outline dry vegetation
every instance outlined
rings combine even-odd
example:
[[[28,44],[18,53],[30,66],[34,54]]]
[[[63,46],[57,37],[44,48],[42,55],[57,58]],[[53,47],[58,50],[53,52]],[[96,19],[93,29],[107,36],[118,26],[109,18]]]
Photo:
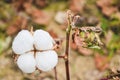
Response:
[[[16,65],[13,58],[13,53],[11,48],[11,44],[13,39],[19,31],[23,29],[28,29],[29,31],[31,26],[34,26],[34,30],[39,29],[43,29],[47,31],[51,34],[54,39],[60,41],[61,46],[62,45],[58,51],[58,55],[62,55],[65,49],[65,30],[67,26],[66,16],[65,13],[68,9],[72,10],[73,14],[80,15],[80,19],[78,20],[76,24],[79,28],[83,26],[97,26],[99,23],[103,31],[99,36],[101,40],[104,45],[99,48],[100,47],[93,46],[89,48],[84,48],[79,45],[79,47],[74,43],[72,42],[72,38],[71,40],[70,65],[70,74],[71,80],[105,80],[101,78],[103,78],[107,76],[112,76],[110,80],[120,80],[114,77],[119,77],[120,63],[120,4],[120,0],[0,0],[0,80],[55,80],[54,77],[54,71],[39,73],[39,71],[37,71],[33,74],[26,74],[22,73]],[[62,59],[59,59],[59,62],[57,66],[58,78],[58,80],[66,80],[64,63]],[[78,38],[75,40],[79,40]]]

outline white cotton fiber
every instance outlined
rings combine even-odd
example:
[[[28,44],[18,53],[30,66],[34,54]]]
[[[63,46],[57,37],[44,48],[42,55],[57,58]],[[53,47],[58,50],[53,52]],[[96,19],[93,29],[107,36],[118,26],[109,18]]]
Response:
[[[27,30],[23,30],[21,31],[20,31],[13,41],[12,46],[13,51],[17,54],[22,54],[33,49],[33,40],[34,42],[32,34]]]
[[[43,30],[36,30],[34,33],[34,44],[36,48],[36,49],[41,50],[46,50],[54,48],[53,47],[54,40],[52,38],[49,34],[49,33]]]
[[[36,64],[36,61],[35,61],[33,52],[31,52],[24,54],[20,55],[17,61],[17,64],[20,69],[25,73],[31,73],[35,71],[36,67],[35,68]]]
[[[48,50],[50,51],[38,52],[37,51],[36,58],[36,62],[37,68],[43,71],[48,71],[54,68],[57,64],[58,60],[58,56],[56,52],[52,50]]]

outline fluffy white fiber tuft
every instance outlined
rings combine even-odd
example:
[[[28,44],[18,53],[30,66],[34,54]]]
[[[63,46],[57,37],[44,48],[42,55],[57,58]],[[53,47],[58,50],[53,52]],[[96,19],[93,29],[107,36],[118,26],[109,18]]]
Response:
[[[31,73],[35,71],[36,67],[35,68],[36,64],[36,61],[35,61],[33,52],[30,52],[19,56],[18,61],[17,59],[17,64],[20,69],[25,73]]]
[[[27,30],[23,30],[21,31],[20,31],[13,41],[12,46],[13,51],[17,54],[20,54],[19,58],[18,56],[17,64],[20,69],[25,73],[31,73],[35,71],[36,67],[41,70],[44,71],[48,71],[52,69],[56,66],[58,62],[58,58],[57,53],[53,50],[49,50],[53,48],[54,43],[55,43],[53,39],[49,34],[49,33],[43,30],[36,30],[33,35]],[[33,46],[34,45],[36,46],[34,47],[38,50],[47,50],[49,51],[38,52],[34,53],[34,51],[30,52],[30,51],[34,49]],[[36,54],[35,56],[33,55]]]
[[[56,65],[58,61],[58,57],[55,51],[51,50],[50,51],[38,52],[37,51],[36,58],[36,62],[38,69],[42,70],[43,71],[48,71],[54,68]]]
[[[45,50],[52,49],[54,41],[53,39],[49,34],[49,33],[43,30],[36,30],[34,33],[34,44],[36,48],[36,49],[41,50]]]
[[[34,42],[33,37],[31,34],[28,30],[23,30],[21,31],[20,31],[13,41],[12,46],[13,51],[17,54],[22,54],[33,49],[33,40]]]

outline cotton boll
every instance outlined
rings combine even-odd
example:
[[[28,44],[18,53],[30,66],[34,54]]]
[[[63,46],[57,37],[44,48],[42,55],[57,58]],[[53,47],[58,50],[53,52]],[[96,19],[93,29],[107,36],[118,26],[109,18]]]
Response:
[[[21,31],[20,31],[13,41],[12,46],[13,51],[17,54],[22,54],[33,49],[33,40],[34,42],[32,34],[27,30],[23,30]]]
[[[54,41],[53,39],[49,34],[49,33],[43,30],[36,30],[34,33],[34,44],[36,49],[41,50],[45,50],[52,49]]]
[[[35,61],[33,52],[30,52],[19,56],[17,62],[18,67],[25,73],[31,73],[35,71],[36,67],[35,68],[36,64],[36,61]]]
[[[36,57],[36,62],[38,69],[42,70],[43,71],[48,71],[54,68],[56,65],[58,61],[58,56],[56,52],[52,50],[48,51],[40,52],[37,52]]]

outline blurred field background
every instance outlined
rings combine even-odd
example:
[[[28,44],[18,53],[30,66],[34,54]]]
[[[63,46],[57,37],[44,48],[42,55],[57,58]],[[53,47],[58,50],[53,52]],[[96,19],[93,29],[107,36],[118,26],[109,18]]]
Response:
[[[114,68],[120,70],[120,0],[0,0],[0,80],[55,80],[54,77],[54,71],[52,71],[40,73],[37,71],[33,74],[26,74],[21,72],[14,61],[13,57],[13,53],[11,48],[12,42],[17,33],[22,29],[29,29],[30,31],[30,27],[33,26],[34,30],[39,29],[43,29],[47,31],[52,35],[54,39],[62,39],[63,42],[61,43],[62,47],[58,51],[58,55],[62,55],[64,53],[65,43],[64,38],[65,40],[65,30],[67,26],[66,20],[66,16],[65,12],[69,9],[72,10],[73,13],[77,15],[77,14],[81,16],[80,25],[81,26],[95,26],[100,23],[103,30],[102,34],[100,36],[101,39],[104,44],[104,46],[100,49],[88,49],[80,47],[76,47],[76,45],[71,42],[70,63],[70,70],[71,80],[99,80],[103,77],[109,74],[109,69],[110,69]],[[64,61],[60,58],[57,66],[58,78],[58,80],[64,80],[66,79]]]

